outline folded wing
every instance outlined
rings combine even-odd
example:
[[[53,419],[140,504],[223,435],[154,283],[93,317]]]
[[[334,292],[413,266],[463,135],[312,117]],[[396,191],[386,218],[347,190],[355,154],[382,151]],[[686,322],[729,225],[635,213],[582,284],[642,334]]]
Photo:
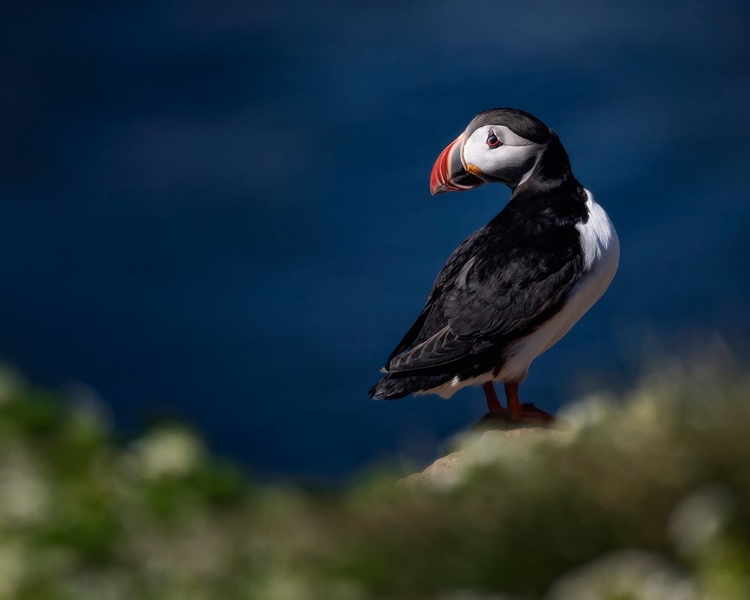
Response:
[[[518,244],[516,239],[504,245],[501,240],[486,239],[495,233],[486,228],[473,235],[453,254],[439,275],[422,313],[388,360],[386,370],[393,374],[459,371],[461,365],[481,356],[499,356],[508,343],[528,334],[562,308],[565,297],[580,277],[583,263],[577,232],[571,231],[568,243],[561,244],[559,239],[553,244]],[[488,244],[493,242],[494,252],[486,252]]]

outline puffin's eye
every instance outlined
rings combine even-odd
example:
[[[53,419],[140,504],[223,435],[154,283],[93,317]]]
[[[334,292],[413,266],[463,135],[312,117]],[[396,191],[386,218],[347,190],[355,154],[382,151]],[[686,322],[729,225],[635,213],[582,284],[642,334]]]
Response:
[[[496,135],[491,131],[488,136],[486,142],[489,148],[495,148],[501,145],[503,145],[502,144]]]

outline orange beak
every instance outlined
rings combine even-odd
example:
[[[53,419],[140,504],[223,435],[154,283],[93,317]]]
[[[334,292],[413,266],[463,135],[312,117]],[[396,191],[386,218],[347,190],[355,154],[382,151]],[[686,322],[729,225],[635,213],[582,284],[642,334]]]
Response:
[[[464,139],[463,134],[442,150],[433,167],[430,178],[430,190],[432,195],[452,191],[461,191],[476,188],[484,182],[479,178],[465,170],[461,158],[461,150]]]

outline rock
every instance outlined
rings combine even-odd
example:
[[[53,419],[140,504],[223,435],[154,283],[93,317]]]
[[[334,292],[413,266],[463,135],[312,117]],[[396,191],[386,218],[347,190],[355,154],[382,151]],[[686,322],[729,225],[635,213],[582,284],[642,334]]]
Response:
[[[412,474],[400,480],[407,484],[426,484],[439,487],[449,487],[460,481],[469,466],[490,460],[505,448],[507,450],[509,445],[516,451],[526,445],[544,439],[551,439],[562,442],[570,435],[563,429],[526,424],[522,426],[511,424],[504,420],[485,415],[472,429],[473,430],[458,443],[459,449],[437,460],[421,472]]]

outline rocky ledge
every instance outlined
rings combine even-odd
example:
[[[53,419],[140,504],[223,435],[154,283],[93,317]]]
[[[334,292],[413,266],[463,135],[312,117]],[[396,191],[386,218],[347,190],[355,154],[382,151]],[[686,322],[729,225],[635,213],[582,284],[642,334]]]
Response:
[[[511,423],[503,418],[498,418],[491,414],[486,414],[456,445],[456,450],[438,459],[422,471],[405,477],[402,481],[408,484],[425,484],[441,486],[449,486],[461,479],[463,473],[472,465],[484,463],[491,460],[500,453],[523,451],[526,446],[544,440],[551,440],[556,443],[563,443],[570,437],[563,423],[558,420],[555,425],[525,423],[521,425]]]

